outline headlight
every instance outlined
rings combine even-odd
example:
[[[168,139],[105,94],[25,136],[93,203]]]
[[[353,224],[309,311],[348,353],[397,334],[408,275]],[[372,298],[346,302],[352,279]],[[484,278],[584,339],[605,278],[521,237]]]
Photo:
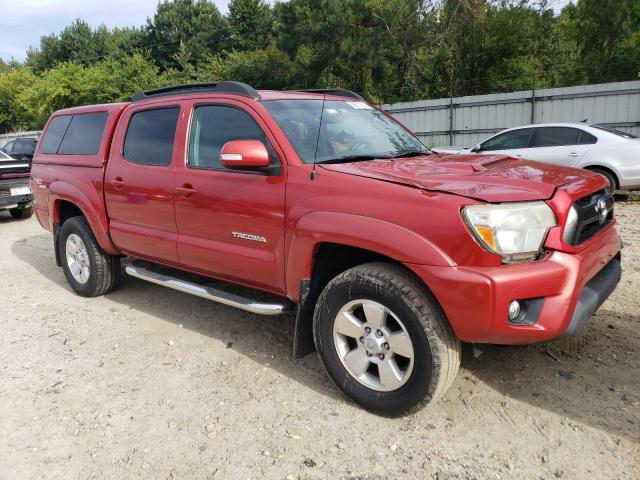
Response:
[[[489,204],[463,207],[462,214],[471,231],[484,248],[503,257],[506,262],[529,260],[535,259],[543,244],[549,229],[557,225],[555,216],[551,208],[544,202],[528,202],[524,203]]]

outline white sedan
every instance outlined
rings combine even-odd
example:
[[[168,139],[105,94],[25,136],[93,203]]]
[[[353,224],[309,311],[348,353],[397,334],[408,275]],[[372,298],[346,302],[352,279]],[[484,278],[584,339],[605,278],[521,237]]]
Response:
[[[434,147],[434,152],[444,154],[470,153],[487,154],[504,154],[526,159],[591,170],[603,174],[608,180],[613,190],[633,190],[640,189],[640,140],[633,135],[603,126],[578,123],[551,123],[524,126],[505,130],[485,140],[474,147],[466,148]]]

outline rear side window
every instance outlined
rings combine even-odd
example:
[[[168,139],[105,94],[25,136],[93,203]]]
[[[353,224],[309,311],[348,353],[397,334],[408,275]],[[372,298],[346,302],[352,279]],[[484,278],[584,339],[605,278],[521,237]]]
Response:
[[[62,116],[58,116],[52,119],[48,128],[42,140],[41,148],[41,152],[45,154],[56,154],[68,126],[72,119],[72,115],[66,115]]]
[[[578,141],[580,145],[593,144],[597,143],[598,139],[593,135],[585,131],[581,130],[580,132],[579,139]]]
[[[95,155],[99,148],[108,116],[108,112],[97,112],[72,115],[57,116],[51,122],[42,140],[41,153],[48,154],[79,155]]]
[[[168,108],[154,109],[139,111],[132,115],[128,125],[123,147],[123,155],[126,159],[136,163],[151,165],[159,165],[164,166],[169,165],[171,161],[177,121],[179,113],[179,107],[170,107]]]
[[[579,136],[581,131],[575,128],[565,127],[541,127],[535,129],[531,144],[531,147],[545,147],[560,146],[577,145]]]
[[[74,115],[69,124],[57,152],[58,154],[81,155],[95,155],[99,148],[108,116],[107,112],[100,112],[98,113],[91,113]]]

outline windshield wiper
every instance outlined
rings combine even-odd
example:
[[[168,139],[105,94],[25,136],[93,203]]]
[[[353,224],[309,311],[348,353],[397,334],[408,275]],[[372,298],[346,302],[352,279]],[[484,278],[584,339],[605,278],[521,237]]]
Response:
[[[319,164],[326,164],[347,163],[352,162],[372,160],[379,159],[387,159],[394,158],[394,156],[390,156],[386,154],[380,155],[349,155],[347,156],[334,158],[316,162]]]
[[[430,151],[410,150],[405,150],[407,151],[402,151],[397,153],[393,155],[393,158],[402,158],[420,156],[426,155],[430,155],[431,153]]]

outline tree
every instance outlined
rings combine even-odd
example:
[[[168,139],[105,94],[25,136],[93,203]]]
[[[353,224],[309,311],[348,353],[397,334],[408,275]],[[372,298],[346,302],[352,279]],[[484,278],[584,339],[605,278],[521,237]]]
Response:
[[[163,0],[158,6],[154,17],[147,20],[146,30],[147,34],[146,45],[150,50],[157,64],[162,68],[175,68],[179,66],[175,56],[182,50],[194,64],[200,63],[207,55],[219,53],[225,49],[228,43],[228,28],[226,20],[220,13],[215,5],[205,0],[179,0],[171,1]]]
[[[231,0],[228,6],[229,12],[228,17],[231,46],[235,49],[247,51],[250,50],[258,50],[266,48],[273,36],[274,16],[270,5],[263,0]]]
[[[89,65],[100,61],[105,58],[123,53],[132,53],[142,47],[144,38],[142,30],[133,28],[125,28],[110,30],[104,25],[100,25],[97,29],[93,30],[87,22],[77,19],[70,25],[64,28],[60,33],[42,36],[39,49],[30,48],[27,53],[27,65],[37,72],[42,72],[63,62],[71,62],[83,65]]]
[[[17,68],[9,68],[6,63],[2,62],[4,68],[0,75],[0,132],[4,133],[29,127],[33,116],[31,111],[20,103],[19,99],[22,94],[31,87],[36,78],[28,68],[21,67]]]
[[[570,4],[562,10],[561,17],[567,36],[575,41],[580,51],[580,68],[584,70],[588,81],[599,83],[627,79],[637,73],[640,57],[637,50],[640,27],[640,3],[636,0],[579,0],[576,5]]]

